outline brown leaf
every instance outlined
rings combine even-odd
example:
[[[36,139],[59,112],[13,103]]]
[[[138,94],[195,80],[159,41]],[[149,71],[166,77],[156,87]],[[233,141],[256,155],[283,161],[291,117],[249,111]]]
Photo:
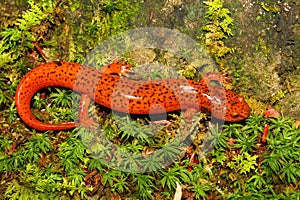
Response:
[[[292,125],[297,128],[298,128],[300,124],[300,120],[296,120],[294,124]]]
[[[267,108],[264,112],[264,118],[278,118],[279,114],[279,112],[277,111],[269,105],[268,106]]]

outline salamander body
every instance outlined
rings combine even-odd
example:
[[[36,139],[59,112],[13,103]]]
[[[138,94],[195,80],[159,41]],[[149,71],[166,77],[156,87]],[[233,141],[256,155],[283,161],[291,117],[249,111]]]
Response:
[[[79,64],[70,62],[52,62],[38,66],[26,74],[18,85],[15,98],[17,110],[22,120],[30,127],[40,130],[61,130],[73,128],[80,124],[73,122],[68,122],[57,124],[51,124],[37,120],[33,115],[30,108],[30,103],[32,98],[37,92],[43,88],[54,86],[67,88],[86,96],[101,105],[116,111],[132,114],[157,114],[192,108],[204,112],[211,112],[213,117],[230,122],[234,122],[243,120],[249,116],[250,109],[243,97],[234,92],[219,86],[213,86],[208,83],[212,80],[220,81],[215,74],[204,76],[200,82],[181,79],[170,79],[139,81],[121,77],[119,72],[127,64],[115,62],[102,68],[99,70]]]

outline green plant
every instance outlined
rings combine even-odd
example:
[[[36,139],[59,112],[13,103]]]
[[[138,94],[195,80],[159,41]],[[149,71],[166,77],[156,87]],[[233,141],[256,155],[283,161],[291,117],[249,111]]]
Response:
[[[199,164],[191,163],[188,157],[182,155],[174,165],[165,166],[166,163],[171,162],[181,154],[180,143],[173,139],[178,125],[177,120],[171,120],[171,125],[161,130],[155,135],[144,120],[129,122],[124,118],[122,122],[112,118],[110,114],[99,114],[98,119],[102,130],[89,131],[82,127],[75,129],[71,132],[63,131],[51,131],[41,134],[15,126],[18,121],[13,98],[17,83],[23,73],[28,71],[29,60],[27,55],[33,53],[31,41],[37,41],[44,50],[50,50],[49,58],[82,62],[87,52],[112,34],[128,29],[128,25],[138,9],[136,4],[130,4],[126,1],[106,1],[84,5],[79,1],[64,1],[46,0],[32,1],[34,6],[30,5],[18,21],[22,26],[7,23],[2,30],[0,45],[0,68],[10,72],[9,76],[0,77],[0,107],[5,109],[0,117],[13,123],[7,125],[1,121],[0,150],[1,190],[5,199],[77,199],[102,198],[86,192],[92,189],[85,185],[99,186],[107,193],[112,191],[122,198],[150,199],[162,195],[170,200],[178,182],[185,191],[198,199],[212,198],[235,199],[299,199],[300,194],[298,185],[299,173],[299,130],[292,126],[294,120],[288,118],[266,119],[262,116],[252,115],[244,122],[224,125],[222,133],[220,127],[210,127],[210,140],[214,148],[209,156],[205,157],[201,155],[196,156]],[[230,52],[222,56],[226,39],[231,36],[220,25],[224,20],[219,14],[225,15],[223,1],[207,1],[206,5],[211,14],[206,16],[207,23],[205,39],[220,64]],[[43,120],[59,122],[72,119],[70,106],[71,98],[69,92],[58,89],[51,90],[57,93],[45,97],[34,96],[33,108],[45,108],[47,113],[42,116]],[[144,174],[125,173],[109,168],[107,161],[128,169],[143,168]],[[260,141],[265,123],[270,124],[266,144]],[[184,71],[185,76],[192,77],[195,69],[191,67]],[[207,130],[200,121],[201,127],[196,127],[195,131],[202,133]],[[96,170],[98,172],[86,182],[85,177]],[[129,159],[122,161],[113,155],[124,155]],[[33,10],[36,5],[44,14],[38,17],[38,11]],[[226,27],[231,31],[232,23]],[[264,9],[270,9],[265,2]],[[33,64],[40,63],[37,58]],[[213,20],[213,14],[219,18]],[[108,61],[104,58],[98,62]],[[279,93],[278,99],[284,94]],[[14,22],[15,16],[10,16]],[[193,143],[194,147],[199,148]]]
[[[280,7],[276,6],[277,5],[272,6],[268,6],[265,2],[261,2],[261,4],[260,4],[263,9],[268,12],[270,12],[270,11],[274,13],[277,13],[281,11]]]
[[[241,148],[240,153],[247,152],[252,152],[258,141],[258,135],[254,134],[252,133],[254,132],[244,131],[244,127],[237,135],[234,136],[236,137],[235,142],[232,146],[232,147],[237,148]]]
[[[284,117],[279,117],[276,119],[268,119],[269,123],[269,132],[267,138],[267,145],[266,150],[263,155],[264,158],[262,162],[264,170],[268,176],[272,176],[275,180],[280,179],[289,183],[296,184],[299,177],[299,164],[298,166],[299,158],[300,153],[296,150],[300,147],[299,143],[300,139],[299,135],[299,131],[293,127],[294,120],[290,118]]]
[[[221,133],[219,130],[219,126],[217,123],[216,126],[211,126],[209,127],[209,131],[210,135],[206,138],[206,142],[207,142],[212,146],[220,150],[224,150],[228,148],[229,146],[227,142],[229,141],[229,137],[225,133]]]
[[[157,144],[162,148],[156,151],[159,151],[157,152],[158,156],[162,162],[172,162],[177,158],[179,157],[181,152],[180,145],[180,140],[177,138],[172,141],[168,140],[167,140],[165,144]]]
[[[118,165],[117,167],[127,171],[130,171],[135,172],[139,170],[139,160],[143,159],[143,155],[142,155],[138,152],[133,152],[129,151],[125,148],[121,148],[123,147],[119,148],[118,148],[115,153],[114,156],[116,156],[116,161],[118,158],[122,158],[122,159]]]
[[[194,192],[194,198],[197,199],[203,199],[207,198],[207,195],[208,191],[213,191],[214,189],[211,182],[209,180],[213,179],[214,175],[212,173],[211,168],[213,168],[208,165],[206,158],[204,158],[198,163],[200,164],[194,164],[191,173],[191,181],[188,187],[186,187],[190,190]]]
[[[241,130],[242,127],[245,127],[241,124],[224,124],[223,127],[223,133],[224,131],[227,135],[228,134],[229,137],[232,137],[239,134]]]
[[[33,190],[32,189],[32,188],[25,186],[19,182],[15,179],[14,178],[11,182],[7,183],[7,188],[4,194],[4,196],[5,198],[14,200],[21,199],[30,199],[34,200],[45,199],[59,199],[59,198],[56,193],[50,192],[46,192],[44,193]]]
[[[262,131],[263,130],[258,128],[262,126],[263,126],[265,122],[265,120],[262,114],[260,115],[250,115],[246,120],[246,125],[252,128],[253,128],[254,133],[257,134],[257,133]]]
[[[163,188],[166,186],[167,186],[169,190],[174,189],[176,189],[176,182],[181,183],[185,183],[189,182],[192,178],[190,173],[187,169],[187,168],[183,166],[179,166],[175,161],[175,165],[171,168],[170,167],[167,171],[161,170],[160,169],[159,173],[162,178],[160,181],[160,183]]]
[[[15,107],[15,102],[14,102],[10,105],[9,109],[4,110],[3,112],[3,116],[8,117],[9,124],[10,123],[11,123],[16,120],[17,116],[17,111]]]
[[[103,135],[99,135],[103,132],[99,131],[100,134],[95,134],[95,132],[91,130],[90,131],[88,130],[84,127],[79,127],[73,130],[75,131],[76,130],[81,139],[82,143],[87,147],[87,150],[86,151],[93,155],[94,158],[100,160],[107,160],[108,157],[110,157],[112,149],[113,149],[113,144],[107,141],[107,137],[105,141],[105,139]]]
[[[4,64],[9,63],[18,59],[22,56],[24,52],[28,52],[29,49],[33,49],[34,47],[32,43],[34,41],[36,41],[35,35],[31,33],[31,28],[42,23],[43,20],[47,20],[52,21],[52,20],[48,12],[51,12],[53,8],[53,4],[49,4],[47,8],[37,5],[33,0],[29,0],[28,3],[30,8],[22,14],[22,18],[17,19],[16,26],[11,28],[5,28],[0,34],[2,37],[0,51],[0,57],[2,57],[1,61],[2,61],[1,66],[6,65]]]
[[[233,19],[230,15],[230,11],[226,8],[223,7],[223,0],[210,0],[208,1],[203,1],[206,6],[207,10],[205,14],[205,18],[209,21],[201,28],[206,31],[205,36],[205,46],[209,49],[210,54],[214,56],[218,64],[223,64],[222,59],[228,54],[233,52],[233,49],[226,46],[223,40],[233,35],[231,27],[233,24]]]
[[[161,158],[159,154],[155,154],[153,155],[149,155],[144,157],[144,158],[141,162],[141,164],[143,171],[147,172],[148,171],[152,171],[154,172],[162,168],[163,166],[162,158]]]
[[[45,98],[41,98],[41,94],[40,93],[36,93],[38,94],[34,95],[33,100],[33,107],[40,109],[41,108],[47,104],[46,100]]]
[[[112,189],[112,190],[115,194],[116,192],[123,193],[123,192],[128,190],[129,188],[129,183],[127,182],[128,176],[129,175],[121,171],[117,170],[110,170],[105,173],[104,172],[103,179],[103,183],[105,186],[108,182],[108,184]]]
[[[138,9],[139,11],[138,1],[119,1],[121,0],[114,1],[105,1],[101,3],[94,5],[94,12],[97,13],[93,18],[90,23],[87,24],[85,28],[92,37],[97,36],[98,43],[110,36],[114,34],[119,33],[126,30],[129,24],[129,20],[136,16]]]
[[[57,92],[52,92],[50,91],[54,88],[49,88],[50,93],[49,98],[41,98],[41,94],[37,93],[33,98],[33,107],[38,108],[38,109],[45,108],[46,112],[39,112],[35,113],[36,117],[43,121],[47,121],[48,122],[53,120],[55,123],[59,123],[62,121],[68,121],[73,120],[74,116],[73,115],[73,111],[71,107],[73,98],[73,94],[71,90],[62,89],[58,88],[53,89]],[[45,106],[49,103],[53,103],[53,106]]]
[[[58,153],[58,155],[60,159],[60,163],[63,165],[65,170],[67,174],[72,174],[73,170],[81,170],[80,165],[81,163],[85,165],[86,165],[89,160],[89,158],[84,156],[84,154],[86,149],[82,142],[74,136],[69,136],[71,137],[68,137],[67,141],[63,142],[60,144],[58,146],[60,150]]]
[[[265,173],[261,173],[261,174],[256,171],[255,170],[255,174],[248,179],[247,182],[248,184],[252,184],[256,189],[260,189],[266,186],[268,183],[266,179]]]
[[[154,177],[153,177],[149,175],[138,174],[133,176],[132,183],[136,186],[135,189],[136,192],[139,193],[139,197],[142,199],[151,199],[152,197],[152,193],[156,188],[154,184]]]
[[[0,151],[2,152],[6,149],[12,148],[11,147],[12,142],[13,144],[13,140],[3,136],[4,135],[0,135]]]
[[[270,118],[269,120],[272,124],[271,123],[269,129],[272,130],[274,135],[279,135],[283,132],[290,133],[291,129],[292,131],[292,126],[291,126],[294,121],[293,119],[286,117],[282,117],[280,116],[276,119]]]
[[[117,137],[118,137],[120,132],[116,122],[115,124],[115,122],[114,117],[113,119],[110,115],[107,120],[106,118],[103,124],[102,129],[102,130],[105,135],[105,137],[109,140],[113,140]]]
[[[270,104],[272,105],[279,101],[283,100],[286,96],[286,94],[289,92],[286,90],[278,90],[276,94],[272,95],[272,97],[270,101],[271,101]]]
[[[209,183],[197,181],[196,182],[192,182],[192,185],[188,187],[190,190],[194,192],[194,195],[195,199],[203,199],[207,198],[207,192],[212,190],[212,188],[209,184]]]
[[[18,56],[16,55],[12,55],[12,52],[8,52],[9,48],[9,45],[2,40],[0,42],[0,66],[3,66],[8,63],[12,63],[14,60],[18,58]],[[9,34],[9,33],[1,32],[0,35],[3,36],[7,36],[8,38]]]
[[[277,174],[277,173],[282,167],[282,162],[280,160],[280,155],[277,154],[273,152],[267,152],[269,153],[265,153],[263,163],[265,167],[265,171],[269,174]]]
[[[300,177],[300,167],[299,162],[295,163],[294,160],[290,160],[286,162],[283,165],[282,170],[281,168],[280,173],[283,179],[287,181],[289,183],[294,183],[292,184],[296,185]]]
[[[10,106],[12,101],[14,100],[13,97],[14,94],[17,86],[14,81],[15,77],[12,75],[11,74],[8,78],[7,75],[5,73],[1,73],[0,76],[0,106],[5,106],[9,107]],[[9,83],[12,82],[12,84],[6,84]],[[1,57],[0,59],[1,61]]]
[[[257,160],[258,156],[256,155],[251,155],[246,152],[243,153],[238,155],[233,158],[232,161],[228,162],[227,165],[229,167],[235,171],[241,174],[245,173],[250,172],[251,169],[255,169],[255,166],[257,166],[256,158]]]
[[[243,134],[247,134],[248,135],[247,137],[251,138],[252,142],[255,142],[253,137],[258,137],[262,132],[263,134],[264,124],[266,122],[260,121],[260,119],[256,117],[255,116],[253,122],[252,119],[247,120],[247,123],[241,130]],[[240,134],[235,134],[238,135]]]
[[[62,90],[58,88],[55,88],[56,92],[52,92],[50,95],[50,99],[51,98],[53,103],[57,106],[65,107],[70,107],[72,103],[72,95],[73,91],[71,90]]]
[[[75,191],[77,191],[80,193],[82,198],[86,196],[86,192],[92,189],[81,184],[77,185],[74,181],[68,181],[60,174],[56,173],[51,170],[51,165],[44,169],[41,169],[35,165],[31,164],[27,164],[24,170],[21,171],[19,177],[20,180],[18,182],[15,178],[12,182],[7,183],[7,188],[5,194],[6,197],[14,198],[19,197],[15,199],[23,198],[30,199],[44,199],[51,198],[56,199],[58,192],[62,191],[66,192],[67,190],[72,196]],[[19,183],[23,182],[24,186],[19,184]],[[23,192],[22,194],[19,194],[19,190]],[[16,192],[19,196],[15,196]]]
[[[212,156],[212,161],[213,163],[217,162],[221,164],[222,166],[227,158],[228,160],[228,158],[225,152],[223,152],[219,150],[217,151],[218,150],[213,150],[212,149],[211,154],[213,157]]]
[[[55,107],[48,107],[46,108],[46,112],[47,114],[45,115],[46,119],[44,120],[48,121],[48,122],[53,120],[55,124],[56,123],[59,123],[63,121],[68,121],[73,120],[73,113],[72,109],[67,108]],[[51,115],[48,115],[49,114]]]
[[[130,119],[127,115],[125,118],[119,118],[119,120],[118,120],[120,124],[119,127],[120,127],[120,131],[122,131],[121,136],[121,138],[126,140],[135,138],[139,140],[144,143],[148,143],[149,145],[150,140],[147,138],[153,134],[150,129],[146,128],[135,121]]]
[[[72,186],[74,186],[78,187],[82,185],[84,181],[84,178],[86,174],[86,172],[81,169],[77,167],[71,170],[67,171],[68,182],[71,183]]]
[[[196,163],[192,164],[193,168],[193,170],[191,172],[192,181],[194,182],[194,181],[198,182],[201,179],[206,179],[210,178],[211,172],[210,174],[211,170],[210,168],[209,170],[209,167],[207,163],[207,160],[204,160],[207,158],[204,158],[203,162],[201,162],[197,164]]]
[[[43,134],[38,134],[34,135],[30,138],[28,142],[26,142],[25,147],[24,158],[28,159],[31,161],[38,162],[41,157],[41,153],[43,153],[45,154],[53,148],[47,132]]]
[[[7,154],[3,153],[1,153],[0,160],[1,161],[0,165],[0,169],[2,172],[2,170],[7,172],[21,170],[19,169],[24,169],[25,163],[25,161],[23,153],[19,151],[18,151],[8,156]]]

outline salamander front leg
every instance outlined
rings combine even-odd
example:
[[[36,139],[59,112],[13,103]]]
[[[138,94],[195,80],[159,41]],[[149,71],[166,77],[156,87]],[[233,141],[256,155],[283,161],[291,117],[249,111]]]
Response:
[[[202,77],[202,81],[204,81],[207,86],[212,86],[213,82],[217,82],[218,85],[222,86],[223,84],[227,84],[232,82],[232,79],[228,77],[228,74],[226,73],[210,72],[205,74]]]
[[[119,62],[116,58],[112,63],[102,67],[99,69],[101,73],[105,74],[121,76],[125,76],[128,73],[132,73],[132,65],[129,64],[125,61]]]

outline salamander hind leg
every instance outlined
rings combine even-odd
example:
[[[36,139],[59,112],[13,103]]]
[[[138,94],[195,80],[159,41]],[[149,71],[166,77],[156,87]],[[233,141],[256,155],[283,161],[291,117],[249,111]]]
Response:
[[[98,124],[95,120],[90,117],[89,116],[88,111],[91,99],[87,96],[86,95],[82,95],[80,100],[79,109],[79,114],[78,112],[79,120],[79,125],[82,126],[83,126],[87,129],[92,129],[96,128]]]

